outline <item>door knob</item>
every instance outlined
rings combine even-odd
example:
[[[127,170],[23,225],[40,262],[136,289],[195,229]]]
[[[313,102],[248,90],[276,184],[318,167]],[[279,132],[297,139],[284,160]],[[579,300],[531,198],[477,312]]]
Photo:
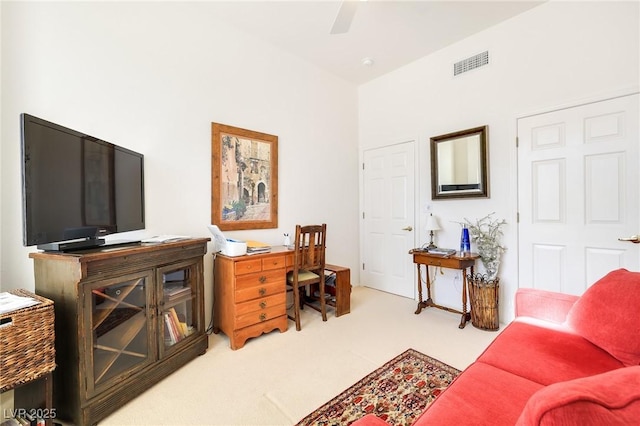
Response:
[[[407,231],[411,231],[414,229],[410,226],[408,226],[404,228],[401,229]]]
[[[638,244],[639,242],[640,244],[640,235],[634,235],[629,237],[623,238],[618,238],[619,241],[626,241]]]

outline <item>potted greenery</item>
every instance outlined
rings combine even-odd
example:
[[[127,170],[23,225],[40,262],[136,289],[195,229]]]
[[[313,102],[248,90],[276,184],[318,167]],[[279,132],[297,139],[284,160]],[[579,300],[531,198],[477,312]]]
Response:
[[[477,253],[480,255],[480,259],[485,269],[487,275],[487,279],[492,280],[497,279],[501,255],[505,251],[505,247],[500,243],[503,235],[502,230],[502,226],[507,222],[503,219],[498,220],[493,218],[494,213],[491,213],[486,216],[473,222],[465,218],[463,225],[468,228],[472,240],[475,244]]]
[[[501,242],[503,234],[502,227],[507,222],[503,219],[497,219],[493,218],[494,212],[473,222],[465,218],[462,226],[468,228],[471,237],[471,241],[475,243],[475,251],[479,254],[481,263],[484,267],[486,274],[469,275],[467,279],[469,290],[472,323],[475,327],[488,330],[497,330],[499,326],[498,306],[499,284],[498,274],[501,256],[505,249]]]

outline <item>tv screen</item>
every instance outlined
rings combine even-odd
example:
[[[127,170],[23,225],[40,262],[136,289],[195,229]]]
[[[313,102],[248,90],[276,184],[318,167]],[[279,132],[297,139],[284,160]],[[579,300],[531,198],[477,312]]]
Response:
[[[21,122],[23,205],[23,242],[25,246],[37,245],[44,250],[58,250],[105,244],[104,240],[98,237],[114,233],[145,229],[144,198],[144,155],[28,114],[21,114]],[[68,244],[57,244],[65,241],[74,241]]]

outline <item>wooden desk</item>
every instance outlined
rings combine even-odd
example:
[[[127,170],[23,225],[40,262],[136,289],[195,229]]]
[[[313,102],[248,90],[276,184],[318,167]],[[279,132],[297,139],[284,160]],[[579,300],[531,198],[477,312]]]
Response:
[[[462,314],[461,320],[459,328],[464,328],[466,324],[471,318],[471,313],[467,311],[467,275],[466,270],[470,269],[470,275],[474,273],[475,260],[479,258],[478,254],[473,253],[462,255],[459,253],[447,256],[432,254],[425,251],[414,249],[409,252],[413,257],[413,261],[417,266],[418,276],[417,281],[419,298],[418,307],[414,314],[419,314],[423,308],[429,307],[433,307],[450,312]],[[462,311],[436,304],[431,297],[431,285],[428,267],[430,266],[441,267],[461,270],[463,277],[462,300]],[[427,300],[423,301],[422,296],[422,286],[421,265],[425,265],[426,274]]]

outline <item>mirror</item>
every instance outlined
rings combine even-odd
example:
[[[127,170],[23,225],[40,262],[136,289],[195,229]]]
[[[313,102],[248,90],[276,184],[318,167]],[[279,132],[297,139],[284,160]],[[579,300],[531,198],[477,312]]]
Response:
[[[488,125],[430,138],[431,163],[432,199],[464,198],[479,197],[488,197],[488,168],[487,141]]]

